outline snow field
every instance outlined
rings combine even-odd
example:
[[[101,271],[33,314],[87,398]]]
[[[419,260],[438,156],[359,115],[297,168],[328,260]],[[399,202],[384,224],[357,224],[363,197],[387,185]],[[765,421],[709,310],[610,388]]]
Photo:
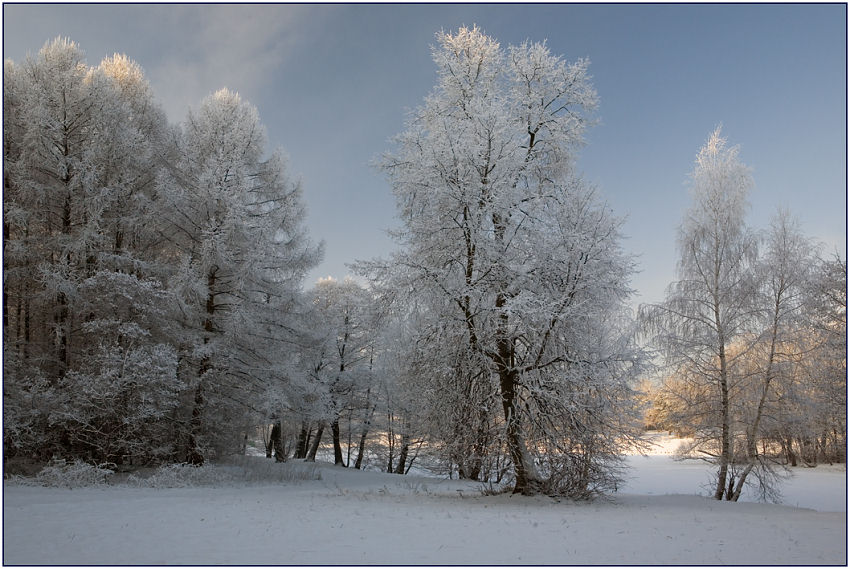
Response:
[[[479,484],[347,470],[319,463],[322,480],[280,484],[151,489],[110,486],[74,490],[4,485],[4,564],[227,564],[246,565],[383,564],[396,565],[489,564],[844,564],[846,560],[846,514],[755,503],[724,503],[692,495],[645,495],[619,493],[608,499],[585,502],[508,495],[482,496]],[[833,477],[818,474],[818,468],[800,477],[800,485],[814,487]],[[682,465],[660,456],[669,462],[671,472]]]
[[[626,457],[628,468],[625,474],[625,482],[619,489],[619,493],[653,495],[676,494],[697,494],[705,496],[712,496],[716,482],[716,468],[700,460],[674,460],[674,455],[685,440],[657,431],[650,431],[645,434],[653,445],[644,456],[633,452]],[[783,474],[780,486],[781,504],[789,506],[808,508],[820,511],[847,512],[846,486],[847,478],[846,466],[842,464],[831,465],[822,464],[814,468],[796,467],[788,474]],[[759,502],[756,489],[748,485],[742,494],[741,501]],[[756,482],[752,476],[750,482]]]

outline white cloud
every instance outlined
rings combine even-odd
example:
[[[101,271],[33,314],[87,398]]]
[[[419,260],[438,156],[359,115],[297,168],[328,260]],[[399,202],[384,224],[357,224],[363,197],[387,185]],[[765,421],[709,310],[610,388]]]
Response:
[[[162,50],[163,60],[148,63],[145,68],[153,87],[171,120],[178,121],[184,119],[187,108],[197,106],[202,98],[222,87],[237,91],[247,100],[252,100],[259,89],[274,78],[308,32],[309,24],[324,11],[315,7],[288,5],[191,5],[159,7],[163,17],[157,35],[159,40],[171,46]]]

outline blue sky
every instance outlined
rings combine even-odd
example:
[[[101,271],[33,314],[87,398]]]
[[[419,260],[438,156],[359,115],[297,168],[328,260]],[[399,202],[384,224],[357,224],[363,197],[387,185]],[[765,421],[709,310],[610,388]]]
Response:
[[[19,63],[55,36],[71,37],[84,49],[92,66],[111,53],[124,53],[141,65],[173,123],[182,120],[187,109],[218,88],[229,87],[257,106],[272,146],[280,146],[289,154],[291,171],[302,179],[313,239],[326,241],[326,259],[309,277],[345,276],[348,261],[386,255],[394,246],[383,230],[396,225],[394,202],[387,182],[369,163],[390,147],[389,139],[403,129],[406,112],[420,104],[433,85],[436,73],[429,54],[435,32],[476,24],[504,45],[545,40],[551,51],[568,59],[590,58],[593,82],[600,96],[599,125],[590,130],[578,165],[617,214],[625,216],[626,249],[636,254],[641,272],[633,279],[637,302],[660,301],[665,287],[676,275],[675,232],[689,200],[687,181],[696,153],[718,123],[731,144],[741,145],[741,159],[752,168],[756,186],[751,195],[751,225],[763,229],[778,206],[789,208],[801,221],[805,232],[846,257],[847,123],[847,4],[492,4],[338,5],[4,4],[3,55]]]

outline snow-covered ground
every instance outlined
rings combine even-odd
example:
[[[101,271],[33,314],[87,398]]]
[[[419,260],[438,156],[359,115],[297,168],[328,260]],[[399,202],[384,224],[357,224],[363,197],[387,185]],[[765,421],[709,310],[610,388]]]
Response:
[[[627,458],[629,468],[624,486],[619,489],[620,493],[652,495],[677,494],[692,494],[711,495],[717,469],[703,462],[694,460],[676,461],[673,456],[681,441],[660,433],[653,433],[650,437],[656,444],[645,456],[632,455]],[[845,465],[831,465],[823,464],[813,468],[800,467],[791,469],[790,475],[783,477],[780,488],[782,505],[813,509],[825,512],[847,512],[846,486],[847,474]],[[758,502],[757,494],[754,489],[745,487],[741,500],[751,502]]]
[[[3,560],[5,564],[231,564],[242,565],[387,564],[392,565],[497,564],[783,564],[846,564],[846,474],[843,467],[799,469],[784,487],[785,501],[802,507],[752,503],[725,503],[697,496],[710,471],[705,466],[676,462],[669,455],[631,456],[632,479],[611,498],[585,502],[508,495],[484,496],[476,483],[348,470],[320,464],[321,479],[283,483],[256,482],[185,488],[139,488],[121,486],[63,489],[4,484]],[[290,463],[279,468],[300,467]]]

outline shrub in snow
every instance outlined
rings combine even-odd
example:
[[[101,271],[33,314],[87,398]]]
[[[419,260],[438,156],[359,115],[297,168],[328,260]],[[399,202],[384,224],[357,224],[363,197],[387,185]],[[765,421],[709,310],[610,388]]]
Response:
[[[17,476],[13,478],[14,482],[24,485],[76,488],[103,485],[107,483],[107,478],[115,473],[104,465],[92,465],[78,459],[73,462],[68,462],[63,459],[53,458],[35,477],[29,478]]]
[[[186,463],[165,465],[161,467],[150,477],[143,478],[132,475],[128,477],[127,483],[134,486],[152,488],[177,488],[201,486],[215,486],[239,483],[285,483],[306,480],[321,480],[321,474],[315,466],[296,463],[280,463],[268,461],[259,457],[242,457],[229,464],[206,464],[202,466],[194,466]]]
[[[228,475],[211,465],[197,466],[181,463],[161,466],[154,474],[147,478],[142,478],[132,475],[128,477],[128,484],[142,487],[157,488],[176,488],[217,485],[228,480]]]
[[[322,480],[321,472],[315,464],[309,464],[297,461],[284,463],[273,462],[261,457],[251,457],[246,456],[233,459],[233,469],[241,471],[241,479],[255,483],[288,483],[309,480]]]

